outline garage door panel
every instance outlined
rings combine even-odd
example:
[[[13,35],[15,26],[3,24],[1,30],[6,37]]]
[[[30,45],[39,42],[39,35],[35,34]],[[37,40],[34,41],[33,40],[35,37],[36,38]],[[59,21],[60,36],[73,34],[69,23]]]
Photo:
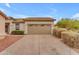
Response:
[[[28,33],[31,34],[50,34],[51,32],[51,26],[45,25],[40,25],[42,24],[38,25],[30,25],[32,26],[28,25]]]

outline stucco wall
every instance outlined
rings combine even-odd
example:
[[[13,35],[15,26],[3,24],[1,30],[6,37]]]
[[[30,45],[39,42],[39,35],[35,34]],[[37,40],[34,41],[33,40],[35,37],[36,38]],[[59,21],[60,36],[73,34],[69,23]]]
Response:
[[[5,35],[6,34],[5,31],[5,18],[4,17],[0,15],[0,35]]]
[[[25,34],[28,34],[28,24],[51,24],[51,32],[52,34],[53,24],[55,23],[51,22],[26,22],[24,23],[20,23],[20,30],[24,30]],[[16,29],[15,23],[10,23],[10,34],[13,30],[17,30]]]
[[[54,22],[52,22],[51,25],[51,34],[53,34]]]
[[[14,23],[10,23],[10,32],[8,33],[11,33],[14,29],[15,31],[15,24]]]
[[[23,30],[25,30],[25,34],[28,34],[28,25],[26,21],[25,23],[25,27],[24,25],[25,29]]]
[[[10,34],[14,29],[15,31],[15,23],[10,23]]]
[[[25,23],[20,23],[20,30],[23,30],[24,32],[25,26],[24,28]]]

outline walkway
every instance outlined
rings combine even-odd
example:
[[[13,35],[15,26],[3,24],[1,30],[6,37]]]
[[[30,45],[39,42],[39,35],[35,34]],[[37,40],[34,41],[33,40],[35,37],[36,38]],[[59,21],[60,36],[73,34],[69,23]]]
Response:
[[[12,45],[10,46],[6,49],[0,53],[1,54],[14,55],[63,55],[61,54],[65,55],[69,55],[78,54],[70,48],[64,44],[57,38],[56,38],[51,35],[25,35],[24,37],[16,42]]]

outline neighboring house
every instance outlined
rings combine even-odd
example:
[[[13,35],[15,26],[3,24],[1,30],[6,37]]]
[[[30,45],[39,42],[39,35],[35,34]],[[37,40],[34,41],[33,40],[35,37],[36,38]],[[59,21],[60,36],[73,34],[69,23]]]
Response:
[[[4,19],[4,23],[3,21],[4,24],[1,24],[4,26],[5,24],[5,29],[2,30],[6,32],[6,33],[10,33],[14,30],[20,30],[24,31],[25,34],[51,34],[52,33],[52,29],[54,24],[54,20],[56,20],[48,17],[34,17],[30,18],[32,17],[26,18],[18,18],[6,17],[9,19]],[[3,18],[5,18],[4,16]]]

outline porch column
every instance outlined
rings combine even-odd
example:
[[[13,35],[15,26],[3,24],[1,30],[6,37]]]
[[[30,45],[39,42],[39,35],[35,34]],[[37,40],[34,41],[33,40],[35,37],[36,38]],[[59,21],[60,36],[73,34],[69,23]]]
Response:
[[[54,23],[52,21],[51,26],[51,34],[53,34]]]
[[[25,34],[28,34],[28,25],[25,21]]]
[[[10,33],[9,31],[10,35],[12,31],[15,30],[15,23],[10,23]]]

